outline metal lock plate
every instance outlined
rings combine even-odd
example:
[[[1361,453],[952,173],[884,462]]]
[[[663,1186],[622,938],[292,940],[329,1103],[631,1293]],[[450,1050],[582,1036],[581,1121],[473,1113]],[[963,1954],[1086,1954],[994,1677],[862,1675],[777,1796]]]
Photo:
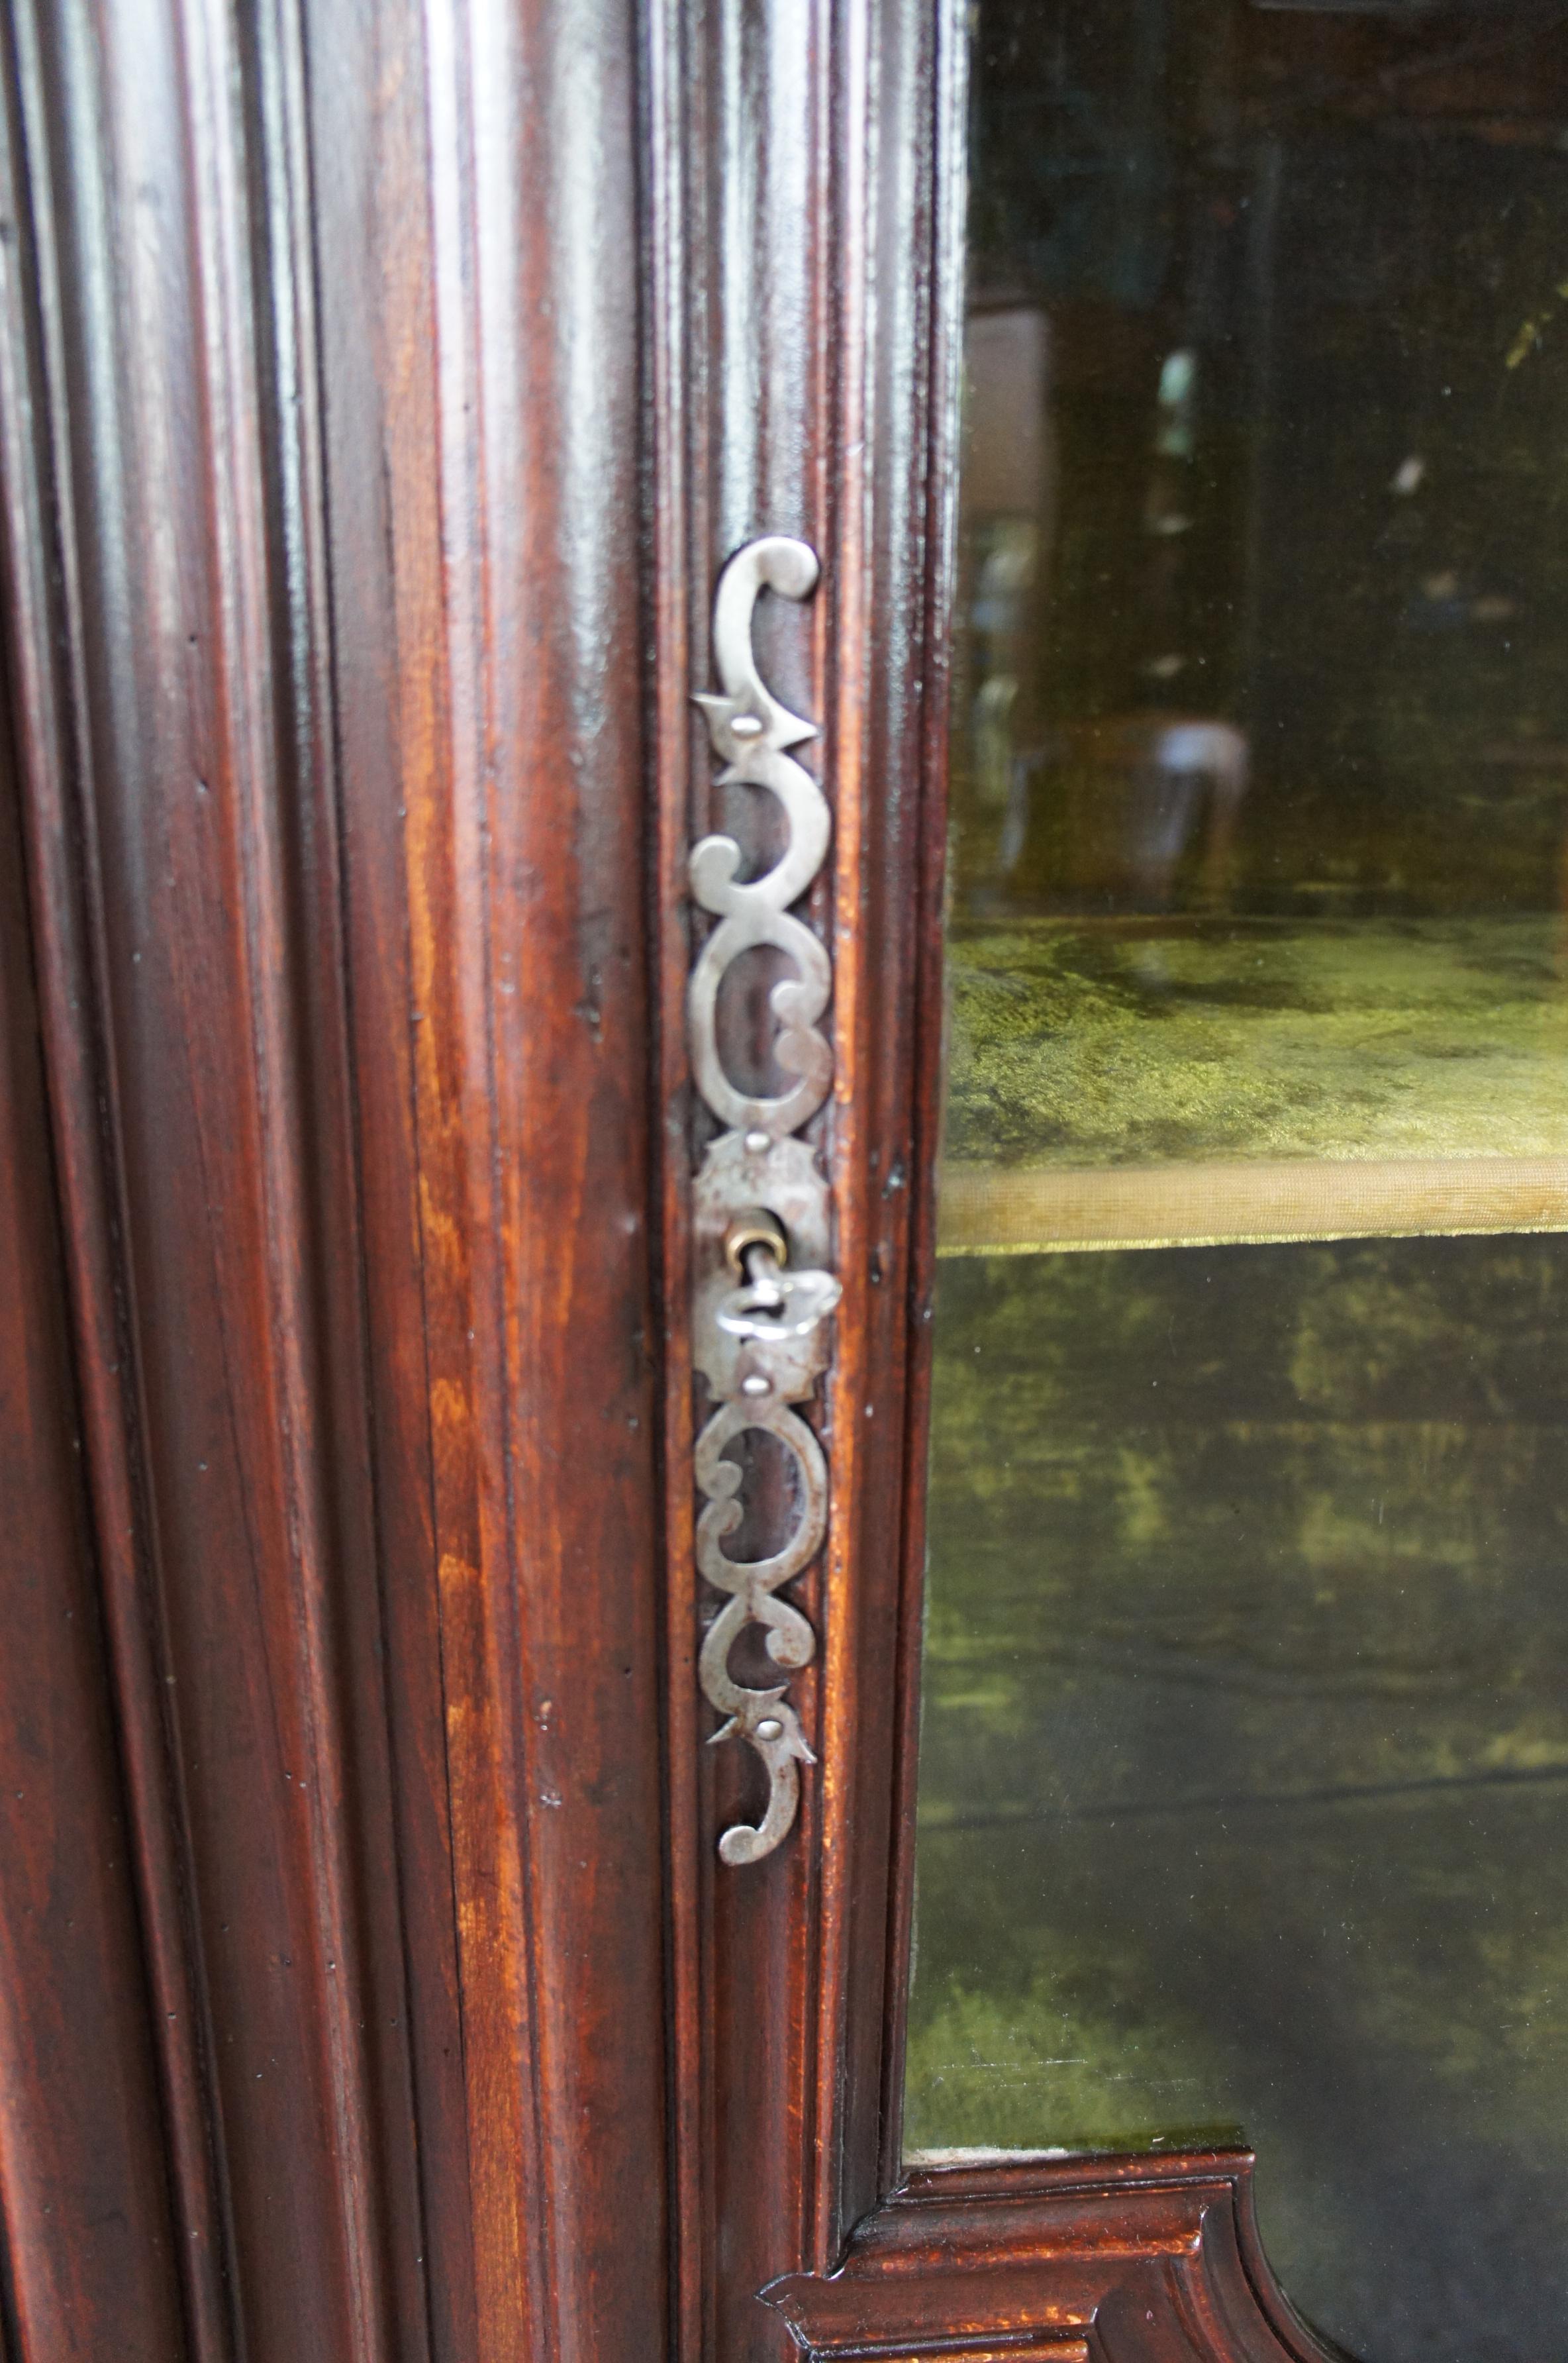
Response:
[[[740,1392],[747,1369],[766,1370],[778,1401],[792,1402],[807,1398],[827,1364],[830,1340],[827,1321],[820,1320],[806,1334],[783,1337],[762,1347],[721,1326],[718,1309],[736,1292],[736,1277],[725,1248],[726,1235],[737,1215],[760,1205],[778,1217],[790,1244],[790,1272],[824,1272],[832,1259],[828,1190],[809,1144],[796,1137],[765,1138],[759,1149],[746,1144],[759,1136],[731,1132],[712,1142],[694,1185],[694,1247],[693,1359],[716,1400],[728,1400]]]
[[[788,750],[816,736],[814,727],[773,699],[756,668],[750,628],[756,600],[766,588],[791,600],[808,597],[818,577],[816,555],[798,539],[770,535],[745,546],[726,564],[714,600],[714,647],[723,693],[699,696],[723,781],[767,792],[784,816],[787,841],[770,870],[748,879],[738,842],[710,836],[692,848],[689,867],[693,900],[718,922],[701,948],[689,982],[688,1011],[693,1076],[702,1098],[727,1129],[709,1147],[694,1182],[693,1359],[713,1402],[695,1444],[694,1478],[704,1503],[695,1531],[698,1568],[725,1602],[706,1631],[698,1663],[701,1691],[723,1720],[712,1739],[744,1738],[767,1772],[767,1800],[760,1820],[724,1830],[718,1851],[730,1866],[760,1862],[782,1841],[796,1819],[801,1766],[815,1760],[787,1690],[789,1675],[812,1662],[817,1640],[809,1618],[780,1592],[812,1564],[827,1531],[828,1469],[820,1438],[791,1405],[810,1396],[828,1360],[831,1311],[841,1291],[830,1270],[830,1193],[809,1145],[795,1136],[824,1103],[832,1085],[832,1047],[819,1026],[832,994],[828,950],[792,907],[811,887],[827,851],[831,815],[820,783]],[[795,1080],[778,1098],[760,1097],[733,1081],[722,1059],[718,994],[732,964],[763,945],[784,956],[794,971],[769,992],[775,1066]],[[766,1557],[733,1559],[724,1546],[744,1522],[744,1465],[730,1448],[765,1433],[793,1459],[798,1481],[792,1517]],[[781,1680],[761,1686],[736,1676],[730,1652],[746,1633],[757,1634]]]

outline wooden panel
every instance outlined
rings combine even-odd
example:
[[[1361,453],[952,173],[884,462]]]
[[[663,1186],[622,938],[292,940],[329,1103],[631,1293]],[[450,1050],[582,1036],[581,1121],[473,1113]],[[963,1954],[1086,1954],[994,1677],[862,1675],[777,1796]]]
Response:
[[[105,2354],[171,2363],[186,2353],[149,2011],[89,1535],[79,1418],[71,1370],[12,765],[7,744],[0,774],[0,1607],[6,1641],[0,1663],[0,2199],[7,2250],[0,2349],[14,2363]]]
[[[167,2187],[177,2222],[119,2291],[113,2335],[208,2363],[644,2353],[662,2317],[666,2241],[655,1350],[647,1243],[648,1014],[644,917],[635,46],[630,8],[268,5],[237,17],[201,0],[40,10],[17,0],[6,307],[0,361],[10,616],[43,1024],[98,1568],[162,2104],[138,2116],[147,2220]],[[4,2191],[19,2222],[48,2200],[17,2138]],[[157,2313],[168,2256],[182,2277],[183,2333]],[[80,2352],[57,2310],[33,2356]],[[149,2072],[131,2029],[121,2080]]]
[[[359,1332],[325,716],[312,707],[318,626],[304,498],[315,405],[284,374],[295,250],[262,235],[267,183],[303,163],[278,88],[291,68],[287,24],[264,21],[265,70],[216,11],[152,6],[16,15],[36,265],[28,363],[37,397],[29,462],[54,548],[29,576],[19,541],[12,579],[32,697],[27,793],[100,1545],[171,2106],[188,2305],[199,2353],[414,2355],[424,2351],[411,2162],[385,2155],[406,2081],[406,2016],[389,1826]]]
[[[784,2324],[754,2294],[780,2271],[833,2264],[847,2226],[876,2200],[883,2144],[895,2155],[897,2026],[903,1986],[900,1781],[914,1614],[902,1560],[910,1324],[929,1281],[911,1253],[910,1182],[929,1141],[913,1027],[939,882],[927,793],[944,722],[943,601],[952,444],[961,35],[953,14],[889,0],[845,8],[668,4],[649,17],[657,757],[660,819],[661,1122],[669,1377],[665,1409],[668,1473],[671,1918],[676,1949],[680,2352],[745,2359],[786,2352]],[[834,954],[834,1098],[808,1131],[833,1177],[843,1305],[826,1399],[812,1413],[828,1448],[833,1503],[825,1560],[794,1589],[820,1636],[817,1662],[790,1685],[820,1768],[806,1774],[798,1825],[777,1853],[745,1869],[717,1866],[717,1831],[755,1804],[743,1749],[707,1751],[692,1661],[715,1603],[694,1580],[691,1554],[691,1397],[685,1324],[688,1186],[703,1138],[688,1090],[683,990],[694,947],[684,893],[686,848],[713,824],[733,824],[686,700],[710,682],[709,606],[719,567],[739,543],[771,531],[801,536],[822,554],[823,583],[809,609],[758,613],[765,672],[778,695],[822,725],[811,750],[834,813],[834,851],[808,910]]]
[[[356,259],[323,289],[333,582],[370,1359],[395,1742],[407,1856],[417,2086],[440,2352],[468,2358],[643,2352],[664,2317],[662,1850],[657,1653],[659,1530],[651,1512],[658,1392],[647,1243],[648,1015],[645,926],[634,29],[626,6],[403,6],[327,10],[311,29],[321,250]]]

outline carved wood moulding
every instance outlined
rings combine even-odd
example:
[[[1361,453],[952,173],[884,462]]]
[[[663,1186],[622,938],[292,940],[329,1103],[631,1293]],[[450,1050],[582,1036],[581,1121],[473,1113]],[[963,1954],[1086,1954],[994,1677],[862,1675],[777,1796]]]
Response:
[[[0,1104],[0,1194],[25,1206],[61,1329],[7,1333],[0,1411],[40,1403],[36,1460],[57,1496],[26,1521],[30,1614],[77,1619],[33,1660],[50,1712],[0,1880],[11,1967],[28,1958],[32,1893],[80,1903],[61,1974],[0,2009],[0,2349],[12,2363],[112,2353],[142,2363],[476,2363],[644,2354],[667,2271],[655,1339],[648,1212],[650,1022],[646,936],[640,520],[636,17],[625,0],[520,11],[488,0],[9,1],[0,12],[0,448],[6,667],[25,862],[8,853],[6,960],[34,971],[50,1140],[16,1143]],[[6,969],[6,1049],[35,1031]]]
[[[785,2277],[762,2294],[784,2317],[800,2349],[812,2358],[935,2356],[1048,2363],[1324,2363],[1328,2352],[1296,2318],[1274,2282],[1255,2235],[1250,2153],[1217,2150],[1158,2158],[1041,2159],[921,2170],[855,2231],[841,2266],[830,2275]]]

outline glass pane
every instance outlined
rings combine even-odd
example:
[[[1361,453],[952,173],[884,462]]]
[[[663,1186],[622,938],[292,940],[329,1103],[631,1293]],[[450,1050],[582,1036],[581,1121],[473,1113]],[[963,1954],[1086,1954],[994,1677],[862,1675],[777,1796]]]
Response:
[[[1129,2148],[1241,2132],[1258,2147],[1262,2228],[1288,2290],[1315,2323],[1375,2363],[1542,2363],[1568,2301],[1568,23],[1537,6],[1269,7],[1231,0],[977,0],[963,574],[953,752],[949,1015],[909,2141],[916,2147]]]

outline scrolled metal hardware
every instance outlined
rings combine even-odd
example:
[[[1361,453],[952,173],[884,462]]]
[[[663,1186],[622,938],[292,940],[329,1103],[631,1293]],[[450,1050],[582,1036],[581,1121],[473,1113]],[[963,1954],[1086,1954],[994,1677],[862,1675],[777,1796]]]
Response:
[[[817,1270],[791,1273],[764,1264],[744,1285],[730,1292],[714,1314],[720,1326],[737,1338],[770,1344],[787,1337],[807,1337],[842,1298],[842,1286],[832,1274]]]
[[[776,1138],[799,1129],[824,1101],[832,1081],[832,1049],[816,1026],[831,992],[831,964],[822,942],[788,909],[812,884],[825,855],[831,828],[827,804],[815,780],[785,750],[816,736],[815,728],[770,696],[757,671],[752,647],[752,617],[764,586],[798,600],[808,596],[818,577],[818,560],[807,544],[783,537],[767,537],[745,546],[725,567],[715,598],[712,640],[723,695],[699,694],[714,751],[726,764],[720,784],[743,783],[769,791],[781,805],[788,831],[784,851],[772,871],[752,882],[737,878],[745,857],[734,838],[717,834],[701,840],[690,854],[690,892],[701,905],[722,920],[701,951],[688,987],[693,1070],[702,1095],[721,1120],[736,1128],[765,1131]],[[778,1066],[799,1079],[790,1092],[771,1099],[745,1093],[725,1073],[717,1041],[717,990],[727,969],[745,952],[770,944],[794,961],[798,976],[774,986],[769,1004],[780,1028],[773,1048]]]
[[[722,1859],[732,1867],[761,1859],[778,1844],[793,1824],[798,1804],[799,1764],[815,1761],[794,1712],[786,1701],[786,1685],[758,1689],[735,1682],[728,1666],[731,1649],[749,1624],[764,1627],[766,1654],[782,1670],[794,1671],[811,1662],[816,1647],[813,1628],[800,1609],[776,1596],[778,1588],[803,1571],[822,1544],[826,1517],[826,1467],[819,1442],[806,1424],[784,1404],[773,1400],[724,1403],[714,1413],[699,1437],[695,1459],[698,1485],[709,1500],[697,1523],[697,1563],[709,1582],[731,1595],[706,1634],[699,1659],[699,1681],[709,1702],[726,1718],[712,1743],[740,1735],[758,1753],[769,1776],[769,1803],[759,1825],[735,1825],[724,1832],[718,1846]],[[749,1431],[771,1433],[793,1455],[801,1478],[801,1498],[794,1529],[781,1549],[756,1560],[734,1561],[723,1551],[723,1538],[741,1524],[741,1468],[722,1457],[724,1448]]]
[[[831,960],[816,935],[790,910],[815,880],[828,849],[831,815],[821,786],[788,750],[816,736],[815,727],[772,697],[757,669],[751,633],[756,605],[764,588],[799,601],[816,586],[819,560],[805,542],[773,535],[747,543],[723,568],[714,599],[713,648],[723,693],[699,694],[713,750],[725,765],[720,781],[768,791],[786,823],[784,849],[764,876],[744,880],[742,847],[731,836],[708,836],[691,849],[689,873],[693,899],[717,920],[690,972],[688,1007],[690,1050],[697,1088],[726,1129],[710,1145],[693,1188],[695,1242],[694,1359],[717,1403],[695,1445],[695,1480],[706,1501],[696,1525],[699,1570],[727,1599],[707,1631],[698,1662],[702,1693],[724,1719],[712,1741],[743,1736],[768,1773],[768,1802],[759,1823],[725,1829],[718,1851],[729,1866],[761,1860],[790,1830],[798,1810],[800,1766],[815,1761],[783,1683],[763,1687],[738,1682],[729,1667],[732,1648],[749,1625],[761,1628],[767,1656],[786,1675],[812,1662],[817,1637],[802,1611],[777,1595],[815,1558],[826,1532],[827,1468],[820,1440],[791,1405],[810,1396],[827,1360],[826,1321],[843,1291],[826,1267],[831,1241],[828,1190],[809,1145],[793,1137],[824,1102],[832,1082],[832,1048],[818,1026],[832,992]],[[725,1070],[719,1041],[718,1001],[724,974],[742,955],[765,945],[788,956],[796,973],[772,986],[773,1058],[791,1086],[771,1098],[741,1088]],[[762,1559],[733,1560],[722,1546],[742,1523],[742,1470],[724,1451],[752,1433],[770,1435],[792,1459],[797,1480],[790,1533]]]

